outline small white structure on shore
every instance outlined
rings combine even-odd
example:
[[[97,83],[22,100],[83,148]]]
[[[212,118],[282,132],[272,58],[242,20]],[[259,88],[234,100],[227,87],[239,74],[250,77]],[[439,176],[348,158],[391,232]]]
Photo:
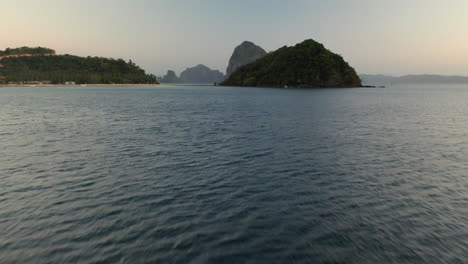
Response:
[[[69,82],[65,82],[65,85],[75,85],[75,82],[71,81]]]

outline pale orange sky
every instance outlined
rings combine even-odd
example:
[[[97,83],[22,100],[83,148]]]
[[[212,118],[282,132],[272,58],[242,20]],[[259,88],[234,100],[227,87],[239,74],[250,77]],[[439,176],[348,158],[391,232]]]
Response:
[[[333,1],[307,0],[280,1],[276,0],[239,1],[203,0],[103,0],[99,1],[85,0],[76,1],[68,0],[0,0],[1,11],[0,20],[0,49],[21,46],[44,46],[56,49],[60,53],[67,53],[85,56],[92,55],[131,59],[152,73],[161,74],[170,68],[179,72],[185,68],[201,63],[224,72],[230,55],[235,46],[245,40],[253,41],[268,51],[274,50],[284,45],[292,45],[308,38],[313,38],[344,57],[360,73],[378,73],[395,75],[428,73],[439,74],[468,75],[468,0],[380,0],[337,0]]]

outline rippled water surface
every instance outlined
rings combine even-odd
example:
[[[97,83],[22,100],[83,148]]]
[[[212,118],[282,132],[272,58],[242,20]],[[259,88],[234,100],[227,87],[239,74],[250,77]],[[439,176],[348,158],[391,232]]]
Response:
[[[315,89],[309,90],[206,87],[48,87],[0,88],[0,263],[319,263],[468,263],[468,86],[412,86],[381,89]]]

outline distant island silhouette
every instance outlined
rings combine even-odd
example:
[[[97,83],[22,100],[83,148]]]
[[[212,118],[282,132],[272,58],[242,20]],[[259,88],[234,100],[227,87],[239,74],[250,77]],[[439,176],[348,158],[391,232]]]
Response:
[[[206,66],[202,64],[195,65],[197,66],[187,68],[181,73],[179,78],[173,70],[168,70],[167,74],[159,80],[162,83],[174,84],[181,83],[187,84],[208,83],[215,83],[222,82],[225,77],[223,73],[218,70],[213,70]]]
[[[360,74],[361,79],[365,85],[386,85],[409,84],[468,84],[468,76],[453,76],[443,75],[429,74],[413,75],[395,76],[376,74],[377,75],[365,74]]]
[[[226,79],[240,67],[253,62],[260,58],[264,57],[267,53],[264,49],[249,41],[244,41],[238,46],[234,49],[233,53],[230,58],[226,72]]]

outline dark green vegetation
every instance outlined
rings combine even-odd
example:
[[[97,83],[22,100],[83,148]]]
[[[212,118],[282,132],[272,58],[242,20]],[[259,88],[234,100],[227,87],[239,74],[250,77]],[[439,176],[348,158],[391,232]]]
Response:
[[[15,49],[8,48],[4,51],[0,50],[0,56],[18,55],[29,54],[36,55],[51,54],[55,54],[55,50],[47,48],[39,47],[32,48],[28,47],[21,47],[19,48],[13,48]]]
[[[305,40],[305,41],[293,47],[283,47],[251,63],[237,69],[223,84],[233,86],[282,87],[356,87],[361,86],[361,80],[352,67],[340,56],[328,50],[321,44],[313,40]]]
[[[55,84],[61,84],[67,82],[74,82],[78,84],[130,84],[157,83],[156,75],[146,74],[145,71],[136,65],[132,61],[126,62],[121,59],[113,59],[97,57],[81,57],[69,55],[47,56],[39,55],[37,56],[13,57],[4,58],[0,60],[0,83],[16,83],[36,81],[47,82]]]

